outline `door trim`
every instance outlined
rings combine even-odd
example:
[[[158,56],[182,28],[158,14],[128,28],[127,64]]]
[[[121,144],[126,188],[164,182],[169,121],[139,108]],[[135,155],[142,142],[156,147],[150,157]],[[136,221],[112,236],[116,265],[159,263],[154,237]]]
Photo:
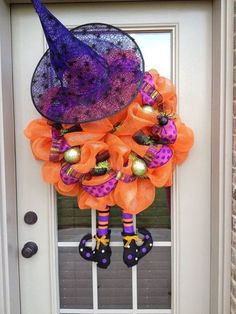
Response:
[[[14,122],[13,101],[12,78],[11,38],[10,10],[9,6],[4,1],[0,1],[0,153],[0,240],[0,313],[13,314],[18,314],[20,306],[19,275],[18,266],[18,252],[16,206],[16,190],[15,163]]]
[[[232,163],[232,112],[233,94],[232,90],[233,80],[233,0],[213,0],[213,76],[212,97],[213,101],[212,112],[212,152],[212,201],[211,252],[211,314],[228,314],[230,310],[230,262],[231,240],[231,191],[232,179],[231,175]],[[17,237],[16,208],[15,159],[15,150],[13,128],[13,116],[14,112],[13,108],[12,73],[11,51],[10,8],[4,0],[0,0],[0,37],[3,39],[0,43],[0,143],[1,150],[0,169],[0,193],[1,199],[0,228],[0,312],[7,314],[19,314],[20,304]]]
[[[230,313],[230,294],[231,272],[231,239],[232,177],[232,135],[233,81],[233,1],[229,0],[213,1],[213,74],[212,97],[212,174],[211,180],[212,188],[211,213],[211,308],[210,313],[215,314]]]

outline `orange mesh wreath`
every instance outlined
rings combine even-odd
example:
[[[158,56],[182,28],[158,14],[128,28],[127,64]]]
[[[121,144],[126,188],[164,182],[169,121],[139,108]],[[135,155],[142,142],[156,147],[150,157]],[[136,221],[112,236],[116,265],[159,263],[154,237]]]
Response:
[[[78,197],[78,206],[82,209],[94,208],[101,211],[106,210],[108,206],[118,205],[127,213],[136,214],[144,210],[151,205],[155,197],[155,187],[164,187],[172,185],[172,175],[176,165],[180,164],[186,159],[193,144],[193,132],[181,120],[176,111],[176,95],[175,88],[171,81],[159,75],[157,71],[153,70],[146,73],[141,91],[128,108],[109,118],[79,125],[58,125],[51,123],[45,119],[38,119],[31,122],[25,130],[25,135],[30,141],[32,152],[35,158],[43,161],[42,175],[45,182],[53,184],[58,192],[65,195]]]

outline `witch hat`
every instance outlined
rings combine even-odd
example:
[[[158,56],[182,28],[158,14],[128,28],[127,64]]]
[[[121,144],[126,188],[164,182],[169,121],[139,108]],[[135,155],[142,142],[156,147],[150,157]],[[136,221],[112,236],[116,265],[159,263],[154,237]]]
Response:
[[[33,102],[37,110],[46,118],[57,123],[65,123],[78,124],[101,119],[112,115],[128,106],[136,96],[142,84],[144,73],[144,61],[140,50],[133,38],[121,30],[113,26],[100,23],[87,24],[77,27],[70,31],[44,6],[40,0],[31,0],[40,19],[49,48],[39,62],[32,77],[31,90]]]

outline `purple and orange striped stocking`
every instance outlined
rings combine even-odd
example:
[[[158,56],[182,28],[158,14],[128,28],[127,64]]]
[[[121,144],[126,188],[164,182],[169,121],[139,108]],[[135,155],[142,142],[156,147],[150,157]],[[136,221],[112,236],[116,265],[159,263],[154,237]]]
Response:
[[[109,222],[110,210],[108,206],[106,211],[98,211],[98,226],[97,233],[99,237],[106,236],[108,234],[109,226]]]
[[[123,232],[126,234],[132,234],[136,233],[134,231],[133,219],[133,215],[128,213],[124,213],[123,211],[122,215],[123,225]]]

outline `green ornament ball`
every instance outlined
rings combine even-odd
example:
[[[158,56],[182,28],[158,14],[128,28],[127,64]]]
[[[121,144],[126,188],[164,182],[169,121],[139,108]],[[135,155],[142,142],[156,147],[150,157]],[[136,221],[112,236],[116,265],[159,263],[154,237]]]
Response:
[[[132,171],[134,175],[139,176],[145,176],[147,172],[147,166],[145,162],[141,159],[138,158],[134,160],[132,164]]]
[[[81,152],[79,148],[77,147],[73,148],[71,148],[64,152],[64,157],[65,161],[72,164],[76,163],[80,160]]]
[[[143,111],[145,111],[147,113],[154,113],[155,111],[153,107],[148,105],[146,105],[142,107]]]

